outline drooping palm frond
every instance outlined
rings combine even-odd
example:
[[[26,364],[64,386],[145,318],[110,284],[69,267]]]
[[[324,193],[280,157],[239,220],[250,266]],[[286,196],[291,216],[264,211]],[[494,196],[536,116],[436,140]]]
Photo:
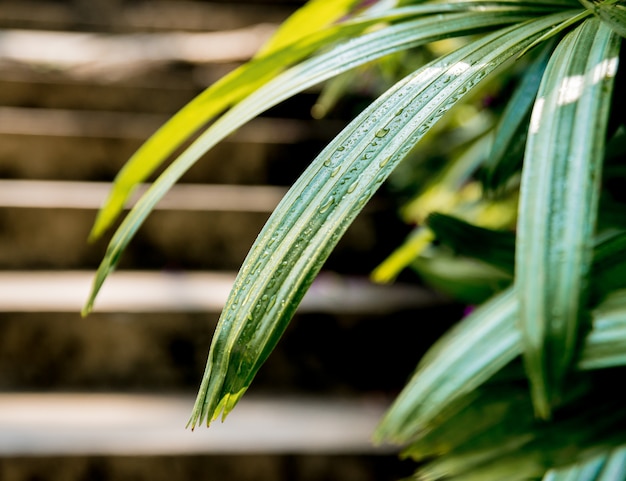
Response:
[[[476,12],[474,8],[465,13],[440,13],[456,10],[448,6],[428,5],[412,7],[382,13],[374,16],[376,21],[359,19],[356,23],[370,25],[399,18],[405,21],[368,33],[321,54],[290,69],[262,85],[218,119],[171,164],[140,199],[113,236],[97,274],[93,290],[84,312],[89,312],[99,289],[107,276],[115,267],[121,254],[142,223],[157,203],[169,189],[204,153],[252,118],[289,97],[332,76],[386,54],[456,35],[464,35],[528,18],[530,14],[511,6],[494,5],[493,14],[489,15],[482,8]],[[106,225],[110,224],[121,208],[130,190],[123,170],[115,183],[109,200],[102,209],[98,219],[108,219]],[[171,138],[169,132],[161,129],[138,152],[139,160],[131,159],[125,169],[146,171],[141,159],[148,155],[142,151],[154,143],[165,142],[174,143],[177,137]],[[201,96],[186,107],[202,112],[200,101]],[[264,59],[260,66],[275,65],[276,59]],[[139,177],[133,176],[132,185],[139,183]],[[177,122],[176,116],[163,129]],[[194,128],[186,131],[189,136],[196,132]],[[153,163],[155,157],[151,156],[148,163]],[[209,89],[204,95],[210,95],[213,90]]]
[[[599,3],[573,0],[427,1],[381,2],[360,10],[355,1],[317,0],[299,12],[253,60],[214,85],[187,106],[146,143],[121,172],[92,232],[97,237],[116,219],[130,192],[205,124],[214,122],[161,174],[120,225],[113,237],[97,274],[85,313],[137,230],[163,195],[205,152],[253,117],[304,89],[379,58],[452,37],[466,37],[460,46],[414,71],[373,102],[316,157],[280,203],[255,242],[238,275],[217,327],[189,426],[194,427],[231,411],[279,340],[310,284],[345,230],[383,182],[434,126],[496,75],[529,58],[527,72],[496,130],[492,149],[482,133],[442,171],[417,200],[421,227],[380,277],[390,279],[407,264],[444,286],[452,278],[460,298],[476,279],[456,273],[453,261],[472,257],[497,270],[502,282],[489,281],[498,293],[442,337],[426,355],[377,430],[375,439],[406,444],[409,456],[430,461],[417,472],[418,479],[508,480],[527,479],[601,479],[623,469],[624,450],[614,448],[626,441],[610,428],[626,424],[626,414],[618,402],[605,394],[626,363],[626,311],[625,278],[615,266],[624,265],[624,223],[599,213],[606,139],[621,40],[626,28],[623,5],[611,0]],[[430,261],[447,261],[443,270],[424,260],[426,251],[433,252]],[[433,210],[459,216],[461,220],[429,215]],[[447,251],[429,246],[437,236]],[[529,396],[523,373],[531,383]],[[528,137],[523,148],[517,137]],[[516,370],[520,358],[526,370]],[[520,185],[508,182],[517,175]]]
[[[490,72],[515,55],[537,36],[562,19],[562,14],[556,14],[522,26],[501,30],[426,66],[394,87],[367,109],[327,146],[298,180],[271,216],[252,249],[237,279],[214,339],[204,379],[191,423],[195,424],[204,418],[213,419],[223,411],[226,415],[249,385],[261,364],[272,350],[310,284],[342,234],[392,169],[429,129],[452,105]],[[245,316],[236,316],[230,306],[235,305]],[[492,42],[497,40],[500,48],[493,48]]]

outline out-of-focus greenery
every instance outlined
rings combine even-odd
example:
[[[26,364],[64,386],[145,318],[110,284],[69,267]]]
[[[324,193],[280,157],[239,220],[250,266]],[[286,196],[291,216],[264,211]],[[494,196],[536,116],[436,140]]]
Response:
[[[378,427],[374,439],[404,445],[405,454],[421,462],[416,479],[493,480],[626,480],[626,413],[619,395],[626,364],[626,229],[623,188],[626,125],[622,107],[623,68],[619,68],[621,38],[626,33],[626,7],[616,0],[500,0],[398,1],[313,0],[296,13],[254,59],[206,90],[149,139],[121,171],[94,227],[93,237],[99,236],[115,221],[130,193],[201,127],[212,121],[193,143],[168,166],[122,222],[111,241],[97,276],[85,313],[131,238],[162,196],[201,155],[248,120],[308,87],[333,78],[312,113],[322,117],[359,77],[355,70],[374,63],[385,79],[403,76],[352,121],[314,160],[289,191],[259,235],[241,269],[217,327],[190,426],[211,421],[233,409],[280,338],[302,297],[343,233],[381,184],[390,176],[390,188],[406,199],[400,215],[416,229],[371,275],[378,282],[391,282],[402,269],[412,269],[435,287],[476,308],[433,345]]]

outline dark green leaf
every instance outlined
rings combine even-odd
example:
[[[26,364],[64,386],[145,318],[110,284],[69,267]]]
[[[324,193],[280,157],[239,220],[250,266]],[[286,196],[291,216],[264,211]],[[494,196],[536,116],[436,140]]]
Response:
[[[488,195],[503,188],[508,180],[521,168],[522,161],[532,106],[550,55],[554,47],[554,42],[550,41],[542,48],[540,53],[531,61],[518,86],[509,100],[496,128],[493,145],[485,167],[483,185]]]
[[[557,402],[561,386],[575,356],[578,339],[586,321],[585,307],[588,293],[586,282],[591,263],[606,126],[610,105],[611,91],[619,49],[618,37],[594,18],[590,18],[563,39],[551,57],[533,110],[523,172],[518,227],[516,263],[516,288],[523,301],[520,306],[520,324],[523,333],[525,362],[537,415],[549,418],[552,403]]]
[[[494,266],[509,274],[513,275],[515,259],[515,233],[506,231],[499,231],[476,226],[451,216],[437,213],[433,213],[427,219],[426,223],[434,232],[438,241],[452,248],[457,254],[475,258]]]
[[[596,1],[590,0],[580,0],[580,3],[595,14],[612,29],[616,33],[622,37],[626,38],[626,6],[623,5],[623,1],[613,0]]]

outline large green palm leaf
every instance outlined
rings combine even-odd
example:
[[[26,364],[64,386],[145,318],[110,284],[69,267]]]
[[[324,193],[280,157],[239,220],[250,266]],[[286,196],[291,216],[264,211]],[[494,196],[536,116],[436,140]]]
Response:
[[[616,72],[619,48],[618,36],[606,25],[592,17],[566,36],[559,45],[551,58],[542,81],[531,119],[522,179],[517,239],[516,288],[523,301],[520,305],[520,326],[524,336],[524,354],[535,406],[540,416],[549,417],[551,403],[557,402],[559,389],[575,357],[578,339],[587,317],[588,276],[591,263],[605,138],[613,82]]]

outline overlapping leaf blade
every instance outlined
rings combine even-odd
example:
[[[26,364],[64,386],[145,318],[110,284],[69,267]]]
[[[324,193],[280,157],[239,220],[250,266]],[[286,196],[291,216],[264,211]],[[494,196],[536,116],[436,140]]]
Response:
[[[361,15],[340,23],[334,23],[339,15],[355,3],[344,0],[328,1],[333,7],[326,6],[324,1],[320,0],[302,8],[307,11],[312,10],[315,16],[307,27],[302,27],[299,32],[300,16],[296,11],[294,22],[287,21],[257,57],[227,75],[211,86],[183,108],[146,141],[127,162],[116,178],[112,189],[99,213],[90,235],[91,240],[100,237],[120,214],[134,189],[168,159],[176,149],[205,125],[227,109],[268,82],[287,67],[301,61],[318,50],[331,45],[335,42],[355,37],[372,26],[382,22],[392,22],[417,16],[446,12],[479,10],[484,11],[492,10],[537,12],[551,8],[549,1],[544,8],[542,3],[525,2],[520,4],[504,1],[484,2],[456,2],[438,5],[429,4],[387,10],[369,15]],[[344,57],[350,68],[358,64]],[[335,75],[346,69],[337,66]],[[369,60],[378,57],[374,52]],[[312,28],[327,24],[326,28]]]
[[[515,91],[509,100],[496,128],[493,145],[486,165],[482,181],[485,189],[489,194],[503,189],[506,183],[520,168],[523,155],[531,109],[542,77],[549,58],[554,46],[554,42],[547,42],[538,55],[529,65]]]
[[[516,261],[516,289],[524,301],[520,307],[520,324],[524,340],[524,359],[537,415],[549,419],[553,403],[557,402],[560,386],[574,359],[580,331],[584,328],[588,288],[586,281],[591,262],[603,153],[603,148],[612,82],[615,73],[619,44],[616,35],[596,19],[590,18],[563,39],[555,51],[546,70],[533,111],[523,171],[518,227]]]
[[[422,359],[415,373],[389,409],[375,433],[375,438],[378,442],[385,440],[401,444],[408,442],[426,429],[428,423],[446,409],[450,404],[466,395],[486,381],[521,353],[521,337],[515,325],[518,311],[518,303],[515,291],[511,288],[484,304],[437,341]]]
[[[592,11],[616,33],[622,37],[626,38],[626,7],[621,0],[608,0],[600,1],[580,0],[581,4],[591,11]]]
[[[279,29],[275,33],[257,53],[255,57],[262,57],[269,53],[278,51],[310,35],[323,29],[336,22],[348,14],[360,0],[311,0],[299,9],[280,25]]]
[[[619,290],[612,293],[597,307],[592,312],[592,330],[586,337],[578,364],[579,368],[587,370],[621,366],[626,365],[626,290]]]
[[[145,180],[179,148],[182,144],[202,127],[224,111],[270,80],[287,67],[305,58],[320,48],[336,41],[354,36],[383,19],[374,17],[321,28],[325,24],[330,24],[337,19],[338,12],[355,2],[339,0],[340,6],[325,12],[323,5],[318,9],[318,4],[324,4],[323,0],[302,8],[306,13],[313,9],[315,14],[319,10],[328,16],[316,15],[311,21],[309,27],[303,27],[298,20],[295,25],[288,21],[278,30],[262,51],[251,61],[241,66],[212,85],[183,108],[147,140],[127,162],[116,177],[112,189],[98,215],[90,234],[91,239],[99,238],[120,214],[134,189]],[[316,26],[316,29],[310,30],[310,26]]]
[[[449,479],[456,481],[474,481],[493,480],[522,481],[541,478],[547,470],[553,469],[557,473],[583,474],[588,476],[619,472],[622,468],[618,453],[626,438],[624,431],[626,416],[619,399],[612,396],[613,386],[610,379],[593,380],[592,376],[585,376],[567,395],[568,408],[560,411],[557,419],[549,423],[537,422],[526,388],[512,378],[503,378],[477,389],[455,402],[456,406],[445,415],[432,420],[411,442],[404,454],[422,462],[416,477],[421,480]],[[588,465],[595,456],[603,460],[595,471]],[[616,459],[611,463],[605,462],[615,455]]]
[[[513,287],[484,304],[438,340],[423,357],[416,371],[382,421],[376,433],[376,440],[389,440],[399,443],[406,443],[429,431],[431,423],[451,415],[445,413],[471,391],[489,379],[522,353],[521,333],[518,328],[519,302]],[[592,322],[591,330],[585,338],[577,369],[585,371],[626,365],[626,289],[604,293],[605,300],[591,312]],[[596,246],[596,265],[619,263],[624,254],[616,245],[615,240],[622,240],[622,235],[606,238]],[[426,438],[420,449],[428,443]]]
[[[602,454],[591,458],[571,466],[565,468],[549,470],[543,478],[543,481],[597,481],[600,476],[609,456],[609,453],[604,453]]]
[[[600,475],[595,481],[609,481],[622,479],[626,479],[626,446],[620,446],[610,452]]]

